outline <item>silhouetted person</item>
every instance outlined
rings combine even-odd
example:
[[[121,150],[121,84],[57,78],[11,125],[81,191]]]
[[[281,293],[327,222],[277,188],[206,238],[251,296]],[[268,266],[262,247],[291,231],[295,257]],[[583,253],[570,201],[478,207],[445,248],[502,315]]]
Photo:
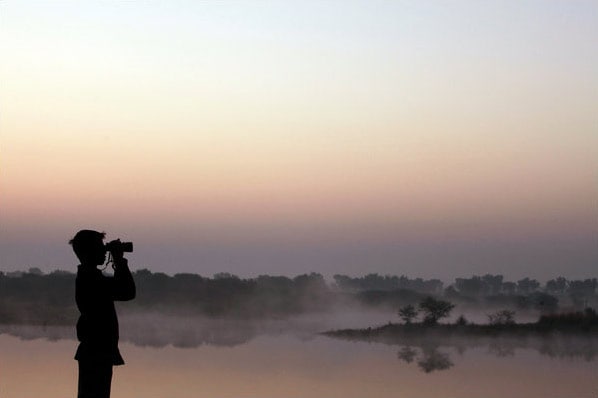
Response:
[[[80,315],[76,328],[79,344],[75,357],[79,365],[78,398],[109,398],[110,394],[113,365],[123,365],[124,361],[118,349],[119,331],[114,302],[132,300],[135,296],[136,290],[133,278],[128,267],[128,261],[123,256],[123,248],[119,241],[115,244],[110,243],[109,246],[113,259],[114,277],[105,276],[97,266],[104,264],[108,250],[103,241],[106,234],[90,230],[80,230],[70,242],[81,263],[78,267],[76,282],[76,302]]]

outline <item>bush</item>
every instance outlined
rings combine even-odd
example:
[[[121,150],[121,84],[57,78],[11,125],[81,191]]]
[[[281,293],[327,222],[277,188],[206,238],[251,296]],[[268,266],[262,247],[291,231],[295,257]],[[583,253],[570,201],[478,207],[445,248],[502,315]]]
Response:
[[[399,317],[403,320],[405,324],[411,324],[413,320],[417,317],[418,313],[417,309],[412,305],[407,305],[405,306],[400,308],[398,312]]]
[[[427,324],[433,325],[437,323],[439,319],[449,316],[451,311],[456,306],[448,301],[438,300],[431,297],[426,297],[419,305],[420,310],[424,313],[424,323]]]
[[[495,312],[497,313],[486,315],[488,316],[489,324],[494,325],[511,325],[515,324],[514,318],[515,312],[510,310],[502,310]]]

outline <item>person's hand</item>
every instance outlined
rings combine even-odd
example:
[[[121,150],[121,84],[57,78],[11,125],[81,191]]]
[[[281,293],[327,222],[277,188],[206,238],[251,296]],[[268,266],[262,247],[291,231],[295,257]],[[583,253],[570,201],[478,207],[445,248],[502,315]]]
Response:
[[[115,263],[122,262],[122,261],[124,258],[124,252],[121,250],[115,250],[111,252],[113,259]]]
[[[113,268],[115,268],[122,264],[126,264],[126,260],[124,257],[124,251],[122,246],[120,240],[111,241],[108,245],[109,250],[111,254],[113,262]]]

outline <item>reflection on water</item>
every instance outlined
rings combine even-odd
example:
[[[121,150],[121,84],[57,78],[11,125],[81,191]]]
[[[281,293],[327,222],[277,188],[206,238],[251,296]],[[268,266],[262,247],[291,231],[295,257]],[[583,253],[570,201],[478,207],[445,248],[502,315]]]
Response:
[[[121,342],[129,342],[137,346],[158,348],[170,345],[180,348],[194,348],[205,344],[209,345],[234,347],[249,342],[260,332],[255,325],[248,323],[243,324],[229,321],[211,321],[197,324],[181,320],[178,324],[164,324],[148,323],[142,326],[136,322],[129,322],[128,327],[135,327],[131,331],[124,333]],[[11,335],[24,340],[45,339],[50,341],[67,340],[74,340],[76,336],[72,327],[56,326],[48,326],[44,327],[27,325],[0,325],[0,333]]]
[[[492,339],[482,338],[471,338],[456,343],[450,339],[443,343],[432,341],[419,341],[417,345],[405,345],[398,350],[397,357],[405,363],[410,364],[416,361],[419,368],[426,373],[434,371],[450,369],[454,364],[449,350],[461,355],[469,349],[476,348],[486,348],[488,354],[501,358],[514,357],[517,350],[533,350],[544,356],[556,359],[579,358],[589,362],[597,360],[598,354],[598,336],[572,336],[554,335],[520,340],[511,338],[507,339],[496,338]]]
[[[303,341],[311,340],[321,332],[339,323],[339,319],[334,319],[323,317],[300,318],[281,320],[248,321],[229,319],[189,319],[163,316],[145,315],[124,318],[121,322],[121,341],[142,347],[160,347],[173,346],[179,348],[194,348],[204,345],[233,347],[245,344],[259,336],[291,335]],[[408,364],[416,363],[425,372],[450,369],[454,365],[451,352],[461,355],[469,349],[476,348],[484,348],[488,354],[498,357],[514,357],[517,350],[529,349],[551,358],[581,358],[591,362],[598,358],[598,336],[591,334],[560,334],[556,333],[538,337],[520,336],[516,337],[510,336],[503,337],[489,336],[470,337],[428,335],[424,336],[419,335],[405,336],[398,341],[386,341],[382,343],[401,347],[398,351],[398,358]],[[74,328],[61,326],[0,325],[0,333],[11,335],[24,340],[45,339],[52,341],[75,339]]]
[[[171,345],[180,348],[194,348],[205,345],[232,347],[248,343],[258,336],[265,335],[291,334],[303,340],[311,339],[319,332],[326,329],[330,324],[329,320],[314,318],[298,318],[294,319],[250,321],[234,319],[185,318],[151,314],[124,317],[120,320],[121,332],[121,342],[129,342],[137,346],[146,347],[163,347]],[[63,340],[75,340],[75,327],[67,326],[2,325],[0,325],[0,334],[6,334],[18,337],[24,340],[45,339],[52,341]]]
[[[317,333],[337,327],[350,328],[357,328],[386,321],[388,316],[387,312],[348,312],[329,313],[281,319],[249,320],[222,318],[186,318],[161,314],[129,314],[120,318],[121,341],[144,347],[164,347],[170,345],[182,348],[194,348],[205,344],[210,345],[232,347],[244,344],[261,335],[291,334],[302,340],[312,339]],[[4,325],[0,324],[0,334],[4,333],[27,340],[41,338],[52,340],[76,339],[74,326],[58,326]]]
[[[399,359],[409,364],[417,360],[417,365],[423,372],[428,373],[435,371],[448,369],[454,365],[448,353],[441,352],[438,347],[432,346],[420,348],[416,348],[408,346],[404,346],[398,351],[397,355]]]
[[[592,339],[569,340],[560,338],[522,342],[501,339],[473,341],[444,340],[425,343],[415,340],[398,345],[378,344],[331,339],[316,333],[334,327],[325,319],[308,319],[251,323],[226,320],[206,321],[173,320],[148,324],[149,319],[123,319],[123,342],[120,346],[128,366],[116,368],[113,390],[114,398],[154,397],[185,398],[254,398],[326,398],[455,397],[465,398],[482,397],[594,397],[598,386],[595,379],[596,342]],[[73,328],[1,326],[0,331],[0,398],[44,397],[53,398],[72,396],[76,390],[76,363],[72,358],[76,345]]]
[[[588,362],[594,362],[598,357],[598,335],[590,333],[556,333],[546,334],[533,337],[527,335],[519,336],[475,336],[461,337],[453,335],[441,336],[435,334],[423,336],[419,335],[403,336],[395,342],[386,340],[378,343],[400,347],[397,353],[398,359],[407,364],[416,364],[420,370],[426,373],[449,369],[454,366],[453,355],[462,356],[467,350],[476,349],[484,349],[487,354],[501,358],[514,357],[519,350],[533,350],[541,355],[554,359],[581,359]],[[354,343],[353,339],[348,339]]]

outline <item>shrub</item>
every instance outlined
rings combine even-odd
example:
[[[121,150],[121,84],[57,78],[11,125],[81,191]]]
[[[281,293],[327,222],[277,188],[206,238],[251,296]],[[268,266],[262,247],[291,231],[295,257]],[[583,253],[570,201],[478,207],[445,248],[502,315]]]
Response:
[[[407,305],[405,306],[400,308],[398,312],[399,317],[403,320],[405,324],[411,324],[414,319],[416,318],[418,314],[418,310],[412,305]]]
[[[433,325],[437,323],[439,319],[449,316],[451,311],[456,306],[448,301],[438,300],[431,297],[426,297],[419,305],[420,310],[424,313],[424,323],[428,324]]]
[[[489,324],[494,325],[510,325],[515,324],[514,318],[515,312],[510,310],[502,310],[495,312],[497,313],[486,315],[488,316]]]

